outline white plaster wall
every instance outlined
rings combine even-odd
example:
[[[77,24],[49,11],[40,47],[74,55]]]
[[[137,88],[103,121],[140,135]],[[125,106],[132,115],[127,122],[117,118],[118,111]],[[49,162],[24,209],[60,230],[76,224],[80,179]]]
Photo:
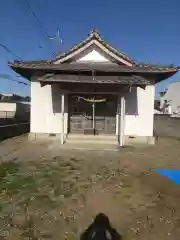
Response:
[[[54,85],[54,89],[52,92],[52,85],[47,85],[42,87],[39,82],[32,82],[31,85],[31,133],[61,133],[61,116],[61,93],[59,88]],[[154,86],[152,85],[150,86],[146,86],[145,90],[138,87],[136,93],[136,88],[132,88],[132,92],[125,94],[126,105],[125,128],[125,135],[134,136],[153,136],[153,127],[154,105]],[[67,133],[68,125],[68,97],[69,96],[65,95],[65,103],[64,126],[64,133]]]
[[[12,118],[16,116],[17,117],[21,117],[21,119],[26,119],[26,117],[28,118],[30,110],[30,104],[28,103],[23,103],[19,102],[15,103],[11,102],[0,102],[0,118],[6,118],[4,117],[11,118]]]
[[[16,112],[16,108],[17,104],[15,103],[1,102],[0,103],[0,111],[9,111]]]
[[[125,98],[126,102],[126,106],[125,125],[125,135],[136,136],[153,136],[153,131],[154,111],[154,95],[155,89],[154,85],[148,85],[150,86],[146,86],[145,90],[141,88],[137,87],[137,95],[136,95],[134,91],[136,91],[134,87],[131,92],[126,94]],[[137,97],[136,99],[135,94]],[[137,109],[137,111],[134,110]]]
[[[61,96],[60,89],[56,86],[52,86],[56,88],[55,91],[52,91],[52,87],[51,85],[47,85],[42,87],[40,83],[38,82],[32,82],[31,85],[31,132],[34,133],[61,133],[61,120],[62,122],[61,115]],[[65,98],[65,105],[64,126],[64,132],[67,133],[67,121],[68,117],[67,108],[67,98]]]
[[[93,50],[84,56],[77,60],[78,61],[82,61],[80,62],[85,61],[88,62],[86,61],[103,62],[110,62],[110,61],[100,54],[100,53],[93,49]]]
[[[0,102],[0,118],[14,118],[16,113],[17,105],[16,103],[10,103],[4,102]]]

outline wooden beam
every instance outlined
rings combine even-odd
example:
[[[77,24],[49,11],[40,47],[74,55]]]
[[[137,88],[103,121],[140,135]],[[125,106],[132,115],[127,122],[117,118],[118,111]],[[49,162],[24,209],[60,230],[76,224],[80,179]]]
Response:
[[[65,97],[64,93],[62,93],[61,98],[61,120],[62,118],[61,125],[62,125],[61,128],[61,144],[64,144],[64,117],[65,103]]]

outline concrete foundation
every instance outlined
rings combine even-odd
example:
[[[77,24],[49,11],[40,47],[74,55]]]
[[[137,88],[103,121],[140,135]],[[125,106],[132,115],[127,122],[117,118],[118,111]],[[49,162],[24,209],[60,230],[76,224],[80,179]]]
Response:
[[[29,133],[28,139],[32,141],[41,140],[51,140],[49,139],[54,140],[52,139],[56,140],[60,140],[61,138],[61,134],[57,133],[57,134],[41,133]]]
[[[154,145],[155,143],[155,137],[151,136],[124,136],[124,141],[125,145],[130,145],[143,144]]]
[[[96,136],[80,134],[69,134],[68,136],[64,135],[65,143],[70,144],[68,143],[72,143],[85,144],[83,143],[91,144],[95,144],[99,143],[104,144],[112,144],[119,145],[118,141],[117,136],[111,135],[113,136],[107,135],[96,135]],[[124,136],[124,145],[132,145],[143,144],[154,145],[155,143],[155,137],[149,136]],[[57,133],[58,134],[40,133],[29,133],[29,140],[33,141],[42,140],[61,140],[61,134]]]

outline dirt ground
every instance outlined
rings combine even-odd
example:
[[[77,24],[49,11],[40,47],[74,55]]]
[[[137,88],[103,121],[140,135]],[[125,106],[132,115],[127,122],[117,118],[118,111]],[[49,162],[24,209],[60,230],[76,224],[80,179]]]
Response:
[[[175,169],[180,168],[180,142],[175,139],[158,139],[156,146],[133,148],[135,147],[126,147],[117,152],[105,151],[86,151],[64,150],[56,148],[49,148],[50,142],[38,143],[28,142],[26,136],[22,136],[14,139],[10,139],[0,143],[1,162],[0,169],[0,239],[79,239],[84,230],[91,224],[96,214],[103,213],[108,217],[112,225],[124,239],[152,240],[171,239],[175,240],[180,239],[180,186],[153,172],[153,169],[162,169],[166,168]]]

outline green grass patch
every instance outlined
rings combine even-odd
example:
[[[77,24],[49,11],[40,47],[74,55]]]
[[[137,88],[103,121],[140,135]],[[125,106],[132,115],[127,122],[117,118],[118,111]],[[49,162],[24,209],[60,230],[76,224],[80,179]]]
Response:
[[[68,201],[73,201],[73,205],[78,202],[72,200],[73,198],[78,199],[81,201],[85,201],[85,195],[87,190],[92,187],[92,180],[97,180],[101,178],[94,174],[88,178],[88,171],[87,166],[83,165],[82,160],[74,158],[66,159],[66,160],[61,157],[55,157],[47,161],[39,160],[39,162],[27,161],[19,163],[15,160],[8,162],[2,162],[0,166],[0,228],[5,232],[10,232],[11,234],[12,229],[17,228],[20,234],[18,239],[51,239],[59,233],[61,235],[64,229],[68,229],[72,221],[74,221],[72,216],[68,216],[60,214],[66,206]]]
[[[19,168],[19,164],[15,161],[17,160],[15,158],[14,160],[6,162],[1,162],[0,165],[0,181],[8,174],[13,174],[17,172],[18,172]]]

